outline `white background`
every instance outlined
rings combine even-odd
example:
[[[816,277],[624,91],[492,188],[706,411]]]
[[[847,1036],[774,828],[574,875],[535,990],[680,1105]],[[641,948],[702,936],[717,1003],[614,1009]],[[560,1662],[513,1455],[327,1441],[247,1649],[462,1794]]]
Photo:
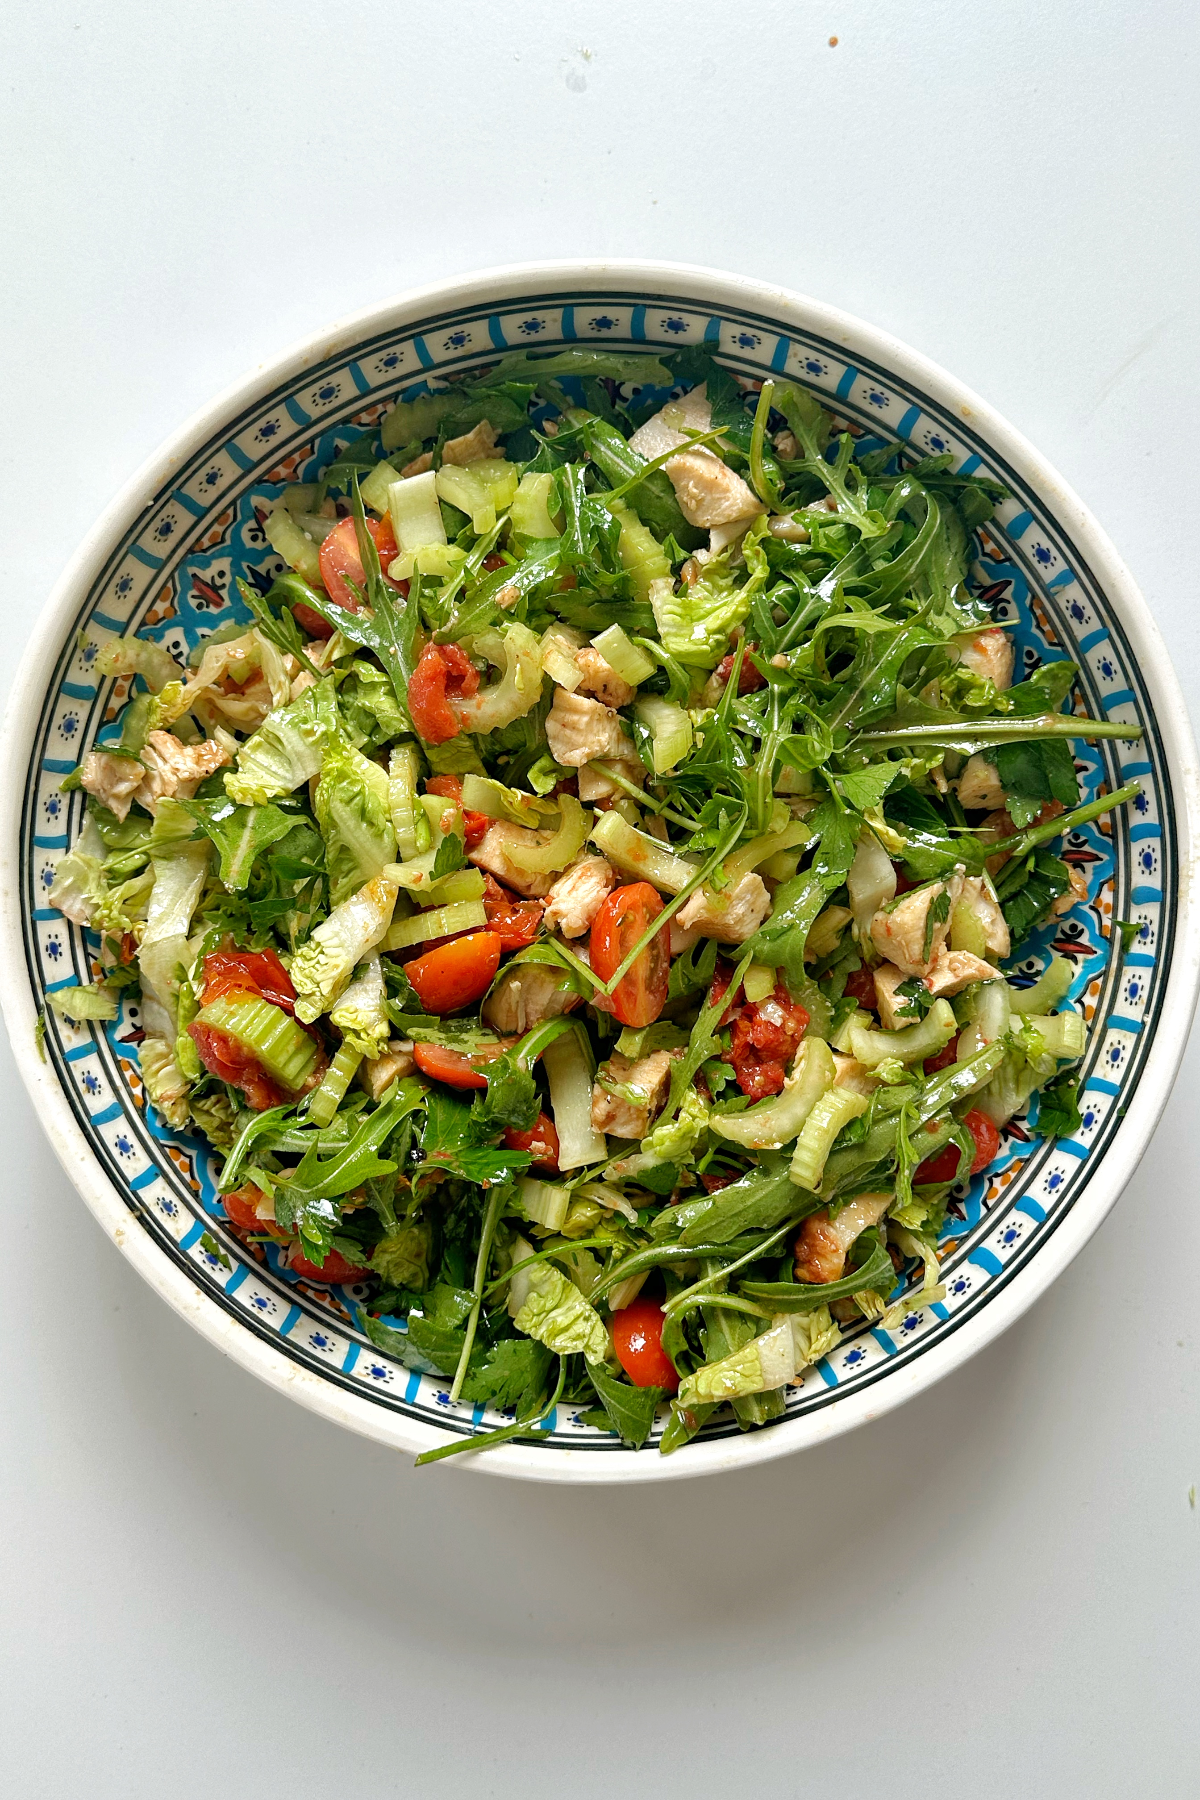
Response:
[[[0,1356],[0,1789],[33,1797],[511,1795],[818,1793],[853,1780],[896,1796],[1194,1796],[1200,1783],[1200,1517],[1187,1492],[1200,1478],[1196,1054],[1193,1046],[1157,1137],[1116,1212],[1054,1290],[1002,1340],[934,1391],[850,1439],[744,1475],[621,1493],[525,1487],[407,1461],[314,1419],[221,1358],[140,1284],[67,1186],[3,1050]],[[690,0],[690,4],[375,0],[46,3],[7,7],[1,117],[3,278],[2,681],[6,683],[53,578],[96,514],[162,437],[241,372],[349,310],[470,267],[544,256],[643,255],[706,263],[794,286],[885,326],[965,379],[1031,437],[1092,505],[1133,565],[1191,700],[1200,666],[1197,602],[1197,9],[1182,1]]]

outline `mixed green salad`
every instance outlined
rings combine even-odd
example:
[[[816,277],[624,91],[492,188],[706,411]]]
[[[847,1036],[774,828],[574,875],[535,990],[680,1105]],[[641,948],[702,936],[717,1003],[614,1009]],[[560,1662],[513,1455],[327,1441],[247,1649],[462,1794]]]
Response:
[[[938,1240],[954,1186],[993,1160],[1003,1125],[1040,1093],[1039,1130],[1070,1132],[1086,1025],[1067,1000],[1072,968],[1055,957],[1031,986],[1004,974],[1030,930],[1086,892],[1055,840],[1134,795],[1134,785],[1081,806],[1071,740],[1137,733],[1068,712],[1075,665],[1052,661],[1015,682],[1013,644],[968,580],[971,538],[1004,490],[888,446],[861,453],[811,394],[786,382],[746,383],[691,348],[662,360],[581,350],[507,356],[483,374],[403,402],[307,483],[286,488],[261,521],[285,572],[240,587],[246,615],[198,644],[185,667],[150,638],[114,638],[99,652],[100,673],[129,681],[119,738],[93,749],[63,785],[87,790],[83,835],[58,865],[51,903],[100,937],[93,982],[48,997],[69,1020],[113,1019],[123,990],[139,988],[145,1096],[171,1128],[201,1134],[225,1157],[219,1185],[230,1227],[250,1244],[274,1244],[298,1278],[340,1285],[371,1342],[512,1421],[433,1451],[435,1458],[527,1433],[559,1401],[639,1447],[668,1402],[658,1448],[670,1454],[726,1404],[744,1429],[779,1417],[790,1385],[860,1321],[888,1320],[940,1298]]]

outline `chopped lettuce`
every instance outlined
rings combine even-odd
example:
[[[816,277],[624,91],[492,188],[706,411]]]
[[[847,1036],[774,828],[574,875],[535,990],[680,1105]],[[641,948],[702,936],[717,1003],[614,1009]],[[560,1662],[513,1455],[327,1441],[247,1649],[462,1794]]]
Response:
[[[388,931],[399,890],[395,883],[379,875],[331,911],[296,954],[289,972],[297,993],[296,1017],[310,1024],[331,1007],[349,985],[354,970],[367,953],[378,946]]]
[[[336,906],[376,876],[395,858],[397,841],[389,807],[389,779],[386,771],[350,745],[344,737],[334,736],[326,745],[313,807],[325,842],[332,903]]]
[[[653,583],[650,596],[663,647],[675,659],[686,666],[712,670],[728,650],[731,633],[748,617],[753,599],[766,580],[768,565],[760,540],[766,528],[766,519],[759,519],[739,542],[706,561],[698,579],[690,585],[683,583],[677,593],[672,582],[663,580]],[[748,576],[733,564],[744,555]]]
[[[225,786],[230,798],[239,805],[260,806],[292,792],[320,772],[325,745],[339,728],[333,685],[323,680],[306,689],[297,700],[275,710],[239,749],[237,770],[225,774]]]
[[[389,1039],[390,1022],[386,1007],[385,981],[379,951],[372,951],[359,966],[353,980],[330,1011],[331,1022],[342,1032],[344,1042],[361,1055],[374,1060],[382,1055]]]
[[[611,1351],[608,1330],[598,1313],[567,1275],[546,1261],[534,1264],[514,1277],[509,1305],[515,1327],[559,1355],[582,1353],[589,1363],[603,1364]],[[520,1303],[513,1309],[513,1301],[519,1298]]]

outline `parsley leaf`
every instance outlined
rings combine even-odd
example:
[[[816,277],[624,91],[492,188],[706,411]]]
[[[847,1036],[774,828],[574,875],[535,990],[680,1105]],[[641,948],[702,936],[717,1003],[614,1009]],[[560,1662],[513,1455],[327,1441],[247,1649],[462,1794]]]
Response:
[[[1071,1137],[1080,1127],[1082,1119],[1078,1104],[1078,1080],[1065,1078],[1040,1091],[1037,1130],[1048,1137]]]
[[[499,1409],[514,1408],[522,1414],[536,1404],[546,1390],[548,1376],[553,1357],[551,1352],[535,1340],[527,1338],[505,1338],[496,1343],[487,1351],[483,1364],[468,1375],[461,1390],[462,1399],[474,1403],[490,1403]]]
[[[641,1448],[650,1435],[657,1409],[664,1397],[664,1390],[655,1387],[638,1388],[607,1373],[601,1366],[589,1363],[587,1367],[589,1376],[609,1421],[622,1440],[635,1449]]]

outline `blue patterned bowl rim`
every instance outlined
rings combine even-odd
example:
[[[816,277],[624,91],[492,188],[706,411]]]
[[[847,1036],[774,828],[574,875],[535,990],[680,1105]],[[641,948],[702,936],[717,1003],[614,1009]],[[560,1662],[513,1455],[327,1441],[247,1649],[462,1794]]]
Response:
[[[886,1330],[864,1330],[808,1374],[782,1421],[746,1436],[723,1426],[671,1458],[629,1451],[568,1419],[549,1418],[537,1438],[463,1460],[486,1472],[541,1480],[603,1482],[674,1478],[743,1467],[828,1439],[883,1413],[941,1378],[1005,1329],[1047,1288],[1097,1228],[1135,1169],[1163,1109],[1183,1053],[1200,979],[1200,922],[1191,870],[1200,800],[1200,769],[1181,692],[1164,645],[1131,576],[1090,512],[1032,446],[960,382],[886,333],[808,297],[719,271],[672,263],[562,261],[489,269],[407,293],[320,332],[218,396],[144,465],[96,524],[67,567],[38,621],[17,676],[3,730],[3,767],[27,772],[3,792],[3,929],[0,933],[0,998],[21,1075],[63,1167],[116,1246],[175,1309],[254,1374],[326,1417],[398,1448],[419,1452],[479,1426],[478,1411],[452,1416],[436,1383],[364,1349],[352,1303],[324,1313],[315,1290],[290,1290],[223,1231],[200,1147],[147,1121],[134,1062],[120,1054],[118,1028],[51,1026],[43,1061],[34,1032],[49,974],[70,982],[88,955],[84,937],[36,902],[53,860],[79,825],[55,798],[61,775],[113,717],[112,688],[87,683],[88,637],[152,625],[193,634],[183,604],[157,607],[152,589],[186,564],[194,577],[215,543],[228,573],[255,550],[251,489],[262,492],[290,444],[302,460],[326,455],[341,423],[375,418],[385,402],[519,345],[594,342],[646,351],[702,341],[745,376],[780,373],[805,383],[857,430],[997,474],[1012,490],[980,552],[982,578],[1003,577],[1017,647],[1075,656],[1087,708],[1145,724],[1136,745],[1102,746],[1082,758],[1085,787],[1139,773],[1148,795],[1139,816],[1078,844],[1094,888],[1072,944],[1081,970],[1075,992],[1093,1018],[1085,1069],[1088,1112],[1077,1141],[1054,1147],[1018,1133],[991,1188],[964,1197],[961,1234],[946,1262],[947,1303]],[[1143,940],[1123,963],[1113,952],[1112,917],[1140,920]],[[70,757],[51,757],[55,731]]]

